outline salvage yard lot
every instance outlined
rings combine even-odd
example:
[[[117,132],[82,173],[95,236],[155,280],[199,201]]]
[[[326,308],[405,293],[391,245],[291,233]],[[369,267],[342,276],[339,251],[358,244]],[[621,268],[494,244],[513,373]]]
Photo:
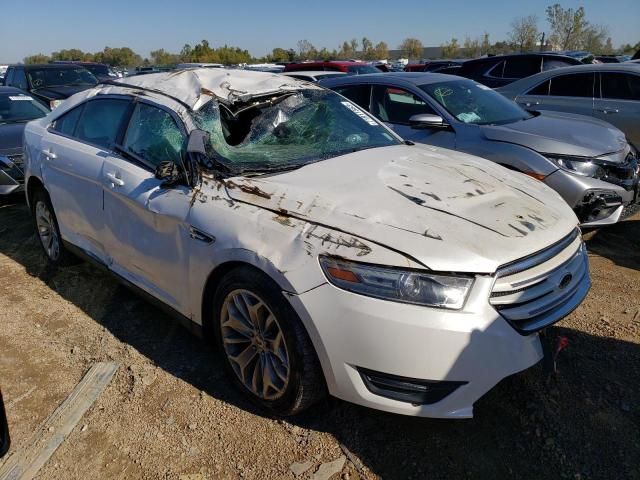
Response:
[[[111,359],[121,364],[115,378],[38,476],[43,479],[108,478],[160,478],[245,479],[295,478],[290,465],[307,462],[309,469],[298,478],[311,478],[321,464],[348,456],[341,474],[334,478],[640,478],[640,213],[620,224],[586,234],[594,287],[584,303],[550,332],[567,336],[571,345],[560,355],[558,375],[546,377],[539,366],[502,382],[476,404],[474,420],[448,421],[403,417],[366,409],[332,399],[295,418],[284,421],[265,417],[240,396],[223,374],[220,362],[205,342],[190,335],[167,316],[118,284],[113,278],[84,262],[55,272],[47,267],[21,196],[0,203],[0,379],[12,431],[14,451],[23,447],[36,429],[67,396],[94,362]]]

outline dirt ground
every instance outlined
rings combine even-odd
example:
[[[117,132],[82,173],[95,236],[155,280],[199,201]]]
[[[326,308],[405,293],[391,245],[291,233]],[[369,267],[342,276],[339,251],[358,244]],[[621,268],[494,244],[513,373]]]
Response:
[[[374,411],[331,399],[301,416],[285,421],[269,418],[250,405],[231,386],[222,373],[220,362],[206,343],[192,336],[174,321],[127,290],[106,274],[84,263],[56,271],[47,269],[21,196],[0,204],[0,380],[10,421],[14,451],[23,447],[31,435],[67,396],[95,361],[115,360],[121,365],[112,382],[39,474],[42,479],[162,478],[191,480],[230,479],[327,478],[327,462],[338,460],[334,479],[420,479],[497,478],[640,479],[640,214],[616,226],[587,233],[593,284],[586,302],[551,331],[568,336],[570,344],[560,357],[558,375],[548,377],[539,365],[502,382],[476,404],[474,420],[452,421],[411,418]],[[307,469],[297,478],[290,467],[297,471]]]

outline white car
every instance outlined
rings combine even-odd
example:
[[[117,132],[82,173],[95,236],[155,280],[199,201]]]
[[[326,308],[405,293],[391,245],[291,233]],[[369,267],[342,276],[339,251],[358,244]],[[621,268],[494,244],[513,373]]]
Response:
[[[337,77],[347,75],[345,72],[325,71],[293,71],[284,73],[282,74],[296,79],[301,80],[307,81],[315,83],[321,80],[333,77]]]
[[[467,154],[405,142],[373,117],[334,92],[281,75],[235,70],[202,69],[127,78],[128,85],[102,85],[74,96],[45,118],[29,123],[25,131],[26,193],[48,261],[63,265],[72,252],[99,264],[215,341],[232,381],[258,404],[280,415],[294,414],[320,400],[326,392],[350,402],[407,415],[455,418],[472,417],[474,402],[505,377],[534,365],[544,356],[538,332],[578,307],[590,287],[587,257],[574,214],[560,196],[540,182]]]

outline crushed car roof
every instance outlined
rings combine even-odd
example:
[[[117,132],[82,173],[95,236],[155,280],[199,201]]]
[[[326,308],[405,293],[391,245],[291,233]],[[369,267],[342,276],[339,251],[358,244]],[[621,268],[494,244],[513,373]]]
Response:
[[[193,110],[197,110],[214,97],[229,103],[243,102],[253,97],[303,89],[316,88],[291,77],[270,73],[240,70],[228,70],[202,68],[198,69],[184,69],[171,72],[152,74],[127,78],[114,83],[114,85],[136,87],[164,93],[188,106]]]

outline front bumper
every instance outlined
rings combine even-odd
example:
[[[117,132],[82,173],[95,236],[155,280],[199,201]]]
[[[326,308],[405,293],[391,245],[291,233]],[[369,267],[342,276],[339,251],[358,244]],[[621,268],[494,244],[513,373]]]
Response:
[[[574,210],[583,226],[588,227],[602,226],[616,223],[621,217],[623,210],[631,204],[639,201],[638,194],[638,179],[624,186],[589,177],[576,175],[562,170],[557,170],[543,180],[547,185],[557,191]]]
[[[521,335],[487,302],[495,279],[488,276],[477,277],[464,309],[460,311],[436,309],[375,299],[347,292],[327,284],[289,299],[304,322],[318,352],[330,393],[338,398],[368,407],[400,414],[441,418],[470,418],[473,414],[473,404],[502,379],[532,366],[542,359],[543,351],[537,334]],[[442,399],[430,404],[417,404],[386,397],[372,392],[364,382],[362,371],[380,372],[394,376],[439,382],[443,381],[461,383]]]

